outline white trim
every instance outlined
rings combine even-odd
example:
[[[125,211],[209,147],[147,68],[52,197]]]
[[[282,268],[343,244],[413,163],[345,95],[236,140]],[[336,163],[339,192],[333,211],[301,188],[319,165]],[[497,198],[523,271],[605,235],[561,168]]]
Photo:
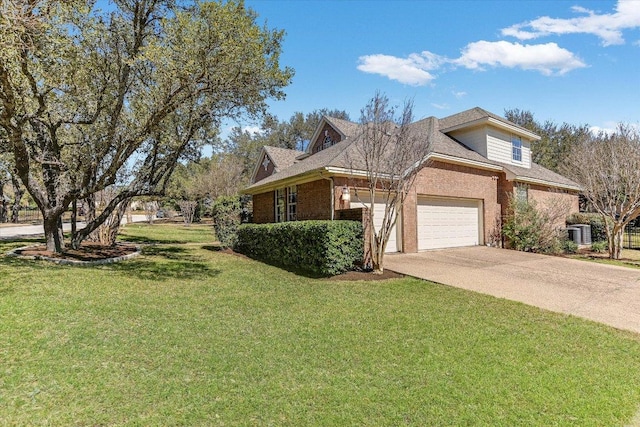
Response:
[[[539,179],[520,176],[516,176],[511,180],[514,181],[551,187],[576,191],[581,191],[580,187],[552,182],[544,180]]]
[[[485,124],[489,124],[502,129],[509,130],[509,131],[525,137],[532,140],[540,140],[541,137],[529,131],[518,126],[507,123],[501,120],[498,120],[492,117],[485,117],[472,121],[463,123],[449,128],[439,130],[444,133],[448,133],[457,130],[479,126]]]
[[[260,155],[259,160],[254,167],[253,173],[252,173],[251,177],[251,181],[250,181],[252,184],[256,182],[255,179],[259,169],[265,156],[269,158],[270,162],[274,165],[274,171],[275,169],[275,163],[273,163],[273,159],[270,157],[266,151],[264,146],[263,145]]]
[[[346,139],[346,135],[345,135],[338,129],[328,121],[327,116],[323,115],[321,120],[310,140],[307,148],[305,152],[310,155],[312,154],[311,149],[313,145],[317,139],[323,127],[323,124],[327,124],[329,126],[341,136],[341,141]]]

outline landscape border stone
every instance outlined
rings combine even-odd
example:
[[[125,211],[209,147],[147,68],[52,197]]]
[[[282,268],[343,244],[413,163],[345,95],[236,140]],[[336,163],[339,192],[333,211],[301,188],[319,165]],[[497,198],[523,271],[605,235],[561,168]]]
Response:
[[[39,247],[41,245],[33,245],[29,246],[20,247],[8,252],[6,256],[14,257],[31,260],[42,260],[61,265],[91,266],[94,265],[103,265],[115,263],[131,259],[141,254],[141,245],[135,245],[135,251],[131,253],[117,257],[94,260],[76,260],[56,258],[39,255],[24,255],[19,252]]]

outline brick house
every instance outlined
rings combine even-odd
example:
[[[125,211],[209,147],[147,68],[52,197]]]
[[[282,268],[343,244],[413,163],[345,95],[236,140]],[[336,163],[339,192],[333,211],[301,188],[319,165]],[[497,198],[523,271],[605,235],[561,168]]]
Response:
[[[563,204],[569,213],[578,211],[578,187],[576,183],[531,161],[531,142],[540,139],[537,135],[501,117],[477,107],[442,119],[431,117],[410,124],[413,131],[431,141],[431,154],[419,173],[400,212],[387,247],[387,252],[416,252],[422,250],[463,246],[494,244],[511,195],[536,201],[540,205]],[[367,206],[371,202],[351,157],[359,136],[359,124],[324,116],[305,152],[272,147],[264,147],[254,171],[251,185],[243,191],[253,197],[253,219],[257,223],[318,219],[338,219],[348,217],[353,209]],[[374,202],[374,218],[381,218],[385,205]]]

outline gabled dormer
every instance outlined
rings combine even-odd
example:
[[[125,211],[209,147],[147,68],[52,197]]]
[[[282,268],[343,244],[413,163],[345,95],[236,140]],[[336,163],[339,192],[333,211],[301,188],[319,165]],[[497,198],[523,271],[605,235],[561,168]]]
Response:
[[[440,120],[440,131],[444,133],[490,160],[526,168],[531,168],[531,142],[541,138],[537,135],[503,118],[476,107],[472,109]]]
[[[354,135],[358,127],[357,124],[344,120],[331,117],[323,116],[310,141],[310,143],[307,149],[307,155],[311,155],[330,147]]]
[[[297,158],[305,154],[305,153],[301,151],[282,148],[278,147],[264,146],[259,156],[259,160],[254,168],[251,182],[254,183],[266,178],[283,170],[294,164],[297,160]]]

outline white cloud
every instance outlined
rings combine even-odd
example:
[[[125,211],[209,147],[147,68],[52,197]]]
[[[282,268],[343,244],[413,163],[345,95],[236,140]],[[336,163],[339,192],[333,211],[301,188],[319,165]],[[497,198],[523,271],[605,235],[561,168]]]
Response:
[[[392,80],[396,80],[402,83],[415,86],[422,86],[428,84],[436,77],[428,71],[440,68],[444,58],[427,51],[425,51],[419,54],[415,53],[410,55],[406,58],[400,58],[388,55],[379,54],[362,56],[358,59],[360,63],[357,67],[358,70],[368,73],[379,74],[387,77]]]
[[[601,133],[608,135],[614,134],[616,130],[615,127],[606,127],[592,126],[588,128],[592,135],[597,135]]]
[[[260,126],[252,125],[248,125],[250,126],[244,126],[241,128],[242,132],[246,132],[250,134],[251,135],[261,135],[265,132],[264,131]]]
[[[525,45],[503,41],[492,42],[484,41],[469,43],[463,50],[461,57],[452,62],[457,65],[476,70],[484,70],[486,66],[496,67],[519,68],[526,70],[536,70],[545,75],[564,74],[574,69],[585,67],[585,63],[568,50],[561,48],[555,43],[532,45]]]
[[[453,95],[458,99],[462,99],[463,97],[467,95],[467,92],[461,91],[452,91]]]
[[[527,22],[518,24],[502,29],[502,35],[515,37],[521,40],[529,40],[550,35],[577,34],[592,34],[597,36],[601,39],[604,46],[619,44],[624,44],[623,30],[628,29],[640,28],[640,5],[637,0],[619,0],[613,13],[599,14],[591,10],[578,6],[571,8],[574,12],[587,15],[568,19],[554,18],[546,16]]]
[[[431,103],[432,106],[438,109],[442,110],[446,110],[450,108],[448,104],[443,104]]]

